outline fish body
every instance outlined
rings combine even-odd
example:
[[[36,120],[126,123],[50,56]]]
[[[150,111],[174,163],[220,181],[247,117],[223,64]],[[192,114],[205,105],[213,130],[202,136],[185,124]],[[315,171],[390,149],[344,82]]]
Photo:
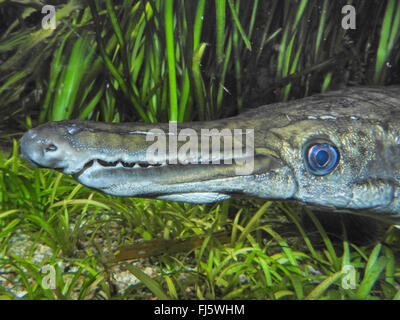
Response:
[[[84,185],[112,195],[150,198],[197,203],[209,203],[237,196],[247,196],[275,200],[295,200],[313,208],[319,208],[325,211],[356,213],[373,217],[394,224],[400,217],[400,86],[383,87],[352,87],[292,101],[272,104],[260,107],[231,118],[212,121],[176,124],[106,123],[78,120],[50,122],[28,131],[21,140],[21,150],[24,157],[35,166],[56,169],[73,176]]]

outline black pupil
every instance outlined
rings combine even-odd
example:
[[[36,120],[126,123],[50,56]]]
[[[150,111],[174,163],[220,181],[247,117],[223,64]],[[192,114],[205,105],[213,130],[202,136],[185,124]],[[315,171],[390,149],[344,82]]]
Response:
[[[325,150],[322,150],[318,151],[315,157],[315,159],[318,165],[321,167],[325,165],[329,159],[329,153]]]

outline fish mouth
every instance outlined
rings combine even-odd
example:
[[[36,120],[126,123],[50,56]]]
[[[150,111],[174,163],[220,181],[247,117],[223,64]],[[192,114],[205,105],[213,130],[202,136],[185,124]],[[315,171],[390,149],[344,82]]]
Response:
[[[206,163],[173,164],[166,162],[156,164],[142,161],[134,161],[130,162],[118,160],[114,161],[106,161],[98,159],[87,161],[81,170],[72,176],[85,186],[113,195],[157,198],[166,197],[173,195],[196,194],[204,201],[205,197],[242,193],[243,183],[247,180],[254,180],[255,175],[270,171],[279,167],[279,162],[272,158],[263,156],[256,156],[254,160],[254,169],[251,175],[237,175],[238,167],[245,166],[234,163],[230,164],[222,163],[216,164],[211,161]],[[189,201],[194,202],[193,197]],[[181,201],[187,201],[188,197]]]
[[[28,156],[26,155],[24,155],[24,159],[28,161],[29,163],[35,167],[43,169],[49,169],[49,167],[47,166],[45,166],[37,162]],[[52,167],[51,169],[64,173],[65,167]],[[81,171],[83,171],[82,169]]]
[[[126,173],[131,172],[139,172],[137,171],[145,172],[151,171],[161,173],[169,170],[177,172],[179,170],[192,170],[194,168],[203,166],[209,168],[214,166],[216,168],[232,168],[235,166],[234,161],[238,161],[238,159],[233,160],[231,159],[220,161],[222,160],[216,159],[212,160],[187,163],[182,163],[171,160],[171,161],[156,162],[152,161],[128,161],[120,159],[113,161],[108,161],[100,158],[96,158],[87,161],[82,167],[72,174],[77,179],[87,171],[89,171],[94,168],[98,170],[106,170],[110,172],[115,171],[122,170]],[[27,160],[31,162],[36,166],[43,168],[43,166],[31,159]],[[244,157],[239,159],[240,162],[244,163],[250,159],[249,157]],[[57,170],[62,170],[65,168],[53,168]]]
[[[151,169],[159,167],[163,167],[167,165],[166,163],[156,163],[152,164],[147,162],[137,161],[139,162],[129,162],[121,160],[113,161],[107,161],[100,159],[92,159],[85,163],[82,169],[75,173],[75,177],[80,175],[86,170],[93,166],[96,163],[106,168],[116,168],[139,169]]]

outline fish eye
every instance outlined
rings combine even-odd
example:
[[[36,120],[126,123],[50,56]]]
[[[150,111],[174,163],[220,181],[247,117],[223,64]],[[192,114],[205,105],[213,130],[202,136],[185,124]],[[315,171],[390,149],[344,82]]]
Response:
[[[330,144],[326,143],[322,143],[320,144],[314,144],[309,146],[306,151],[306,162],[309,169],[312,174],[320,176],[326,175],[332,172],[336,167],[339,161],[340,156],[338,151],[335,147]]]

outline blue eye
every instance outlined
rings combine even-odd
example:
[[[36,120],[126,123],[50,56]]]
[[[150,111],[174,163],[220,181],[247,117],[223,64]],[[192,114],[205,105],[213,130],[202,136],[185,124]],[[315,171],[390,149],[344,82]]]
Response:
[[[315,144],[308,147],[306,155],[306,161],[310,170],[312,174],[321,176],[326,175],[333,171],[337,165],[339,161],[339,153],[335,147],[329,144]]]

